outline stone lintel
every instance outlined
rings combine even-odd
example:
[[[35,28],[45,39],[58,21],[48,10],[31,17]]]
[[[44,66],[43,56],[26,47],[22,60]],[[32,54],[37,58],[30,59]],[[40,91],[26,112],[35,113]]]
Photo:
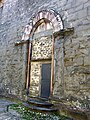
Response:
[[[51,58],[46,58],[44,59],[32,59],[31,62],[38,62],[47,61],[51,61]]]

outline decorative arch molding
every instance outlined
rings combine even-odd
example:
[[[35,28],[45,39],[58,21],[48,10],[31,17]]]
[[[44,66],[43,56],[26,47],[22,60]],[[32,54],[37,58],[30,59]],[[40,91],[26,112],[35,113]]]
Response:
[[[65,28],[64,27],[62,19],[60,15],[60,14],[53,10],[42,10],[37,13],[31,18],[29,23],[27,24],[29,25],[26,25],[24,33],[22,37],[22,40],[29,40],[30,37],[36,29],[38,25],[39,27],[40,23],[45,22],[44,20],[47,20],[51,22],[53,27],[53,33],[61,30]]]
[[[4,0],[0,0],[0,8],[3,7],[4,3]]]

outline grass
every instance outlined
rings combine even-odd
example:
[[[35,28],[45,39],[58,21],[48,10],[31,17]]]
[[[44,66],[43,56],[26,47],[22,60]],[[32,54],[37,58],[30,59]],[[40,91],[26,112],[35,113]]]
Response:
[[[14,110],[20,114],[21,114],[22,118],[22,119],[27,120],[73,120],[65,116],[59,115],[53,114],[55,113],[51,114],[43,113],[31,111],[22,105],[22,103],[20,103],[16,104],[10,105],[9,109],[13,109]]]

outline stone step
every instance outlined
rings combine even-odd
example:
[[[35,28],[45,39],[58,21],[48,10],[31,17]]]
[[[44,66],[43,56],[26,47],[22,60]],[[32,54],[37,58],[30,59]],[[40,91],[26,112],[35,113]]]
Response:
[[[46,101],[45,101],[34,99],[30,98],[32,99],[29,98],[27,101],[28,103],[33,105],[37,106],[41,107],[39,106],[43,107],[48,108],[52,106],[53,106],[53,104]]]
[[[48,101],[48,98],[44,98],[39,96],[28,96],[28,100],[29,98],[32,99],[40,100],[44,101]]]
[[[29,104],[25,102],[22,104],[29,109],[34,111],[43,112],[55,112],[59,110],[57,109],[52,107],[48,108],[44,107],[46,108],[42,107],[37,106],[39,107],[32,105]]]

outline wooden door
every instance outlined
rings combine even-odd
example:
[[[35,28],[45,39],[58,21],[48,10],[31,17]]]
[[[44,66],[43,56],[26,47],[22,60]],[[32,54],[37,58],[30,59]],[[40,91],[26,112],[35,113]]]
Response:
[[[50,91],[51,77],[51,63],[44,63],[46,64],[42,64],[42,68],[41,75],[42,79],[41,80],[41,97],[48,98],[50,95]]]

